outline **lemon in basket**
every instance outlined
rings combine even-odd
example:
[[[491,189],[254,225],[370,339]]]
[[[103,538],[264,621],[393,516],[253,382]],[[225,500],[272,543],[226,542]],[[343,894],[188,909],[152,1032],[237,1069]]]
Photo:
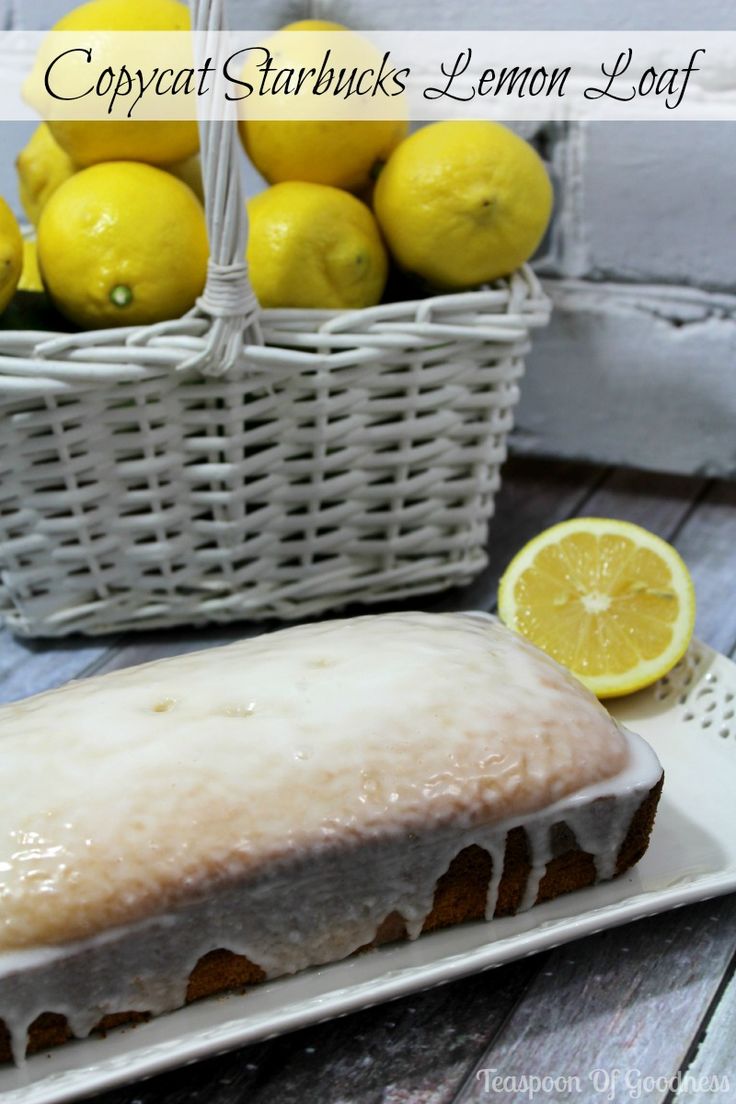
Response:
[[[33,225],[37,225],[44,207],[58,187],[78,171],[78,167],[55,140],[47,124],[42,124],[37,127],[28,143],[17,157],[16,164],[20,199],[28,219]],[[166,171],[170,172],[190,186],[200,200],[204,201],[200,156],[196,154],[180,162],[165,166]]]
[[[42,210],[49,198],[63,182],[75,173],[76,167],[70,157],[58,144],[46,124],[41,124],[34,132],[30,140],[18,156],[16,162],[20,200],[30,222],[36,226]]]
[[[14,296],[16,291],[23,267],[23,241],[18,223],[12,211],[4,199],[0,198],[0,313],[4,312]]]
[[[75,164],[82,167],[110,160],[139,160],[158,165],[167,165],[184,160],[195,154],[200,146],[196,121],[134,120],[128,120],[49,120],[49,126],[55,139]],[[54,32],[168,32],[189,30],[191,25],[188,7],[177,0],[91,0],[71,11],[55,25]],[[33,105],[43,83],[42,66],[37,67],[30,82],[25,87],[26,97]]]
[[[407,133],[408,125],[403,104],[398,97],[395,106],[398,117],[382,120],[347,119],[343,120],[312,120],[304,118],[277,120],[240,120],[240,135],[247,154],[257,169],[270,184],[294,180],[325,184],[357,192],[367,190],[376,172]],[[286,26],[266,44],[281,66],[318,68],[324,51],[318,46],[313,57],[303,45],[290,51],[286,35],[290,32],[337,31],[350,36],[346,57],[354,59],[359,69],[375,63],[375,53],[370,43],[339,24],[316,20],[304,20]]]
[[[551,527],[532,540],[512,559],[499,586],[499,613],[502,620],[567,667],[600,698],[613,697],[639,690],[666,674],[683,655],[692,636],[695,614],[695,593],[689,573],[678,553],[664,540],[639,526],[615,519],[577,518]]]
[[[38,263],[37,241],[29,239],[23,239],[23,266],[18,285],[18,291],[22,291],[38,293],[44,290],[43,284]]]
[[[254,291],[263,307],[342,309],[357,309],[379,303],[387,279],[388,259],[372,212],[358,199],[344,191],[324,185],[301,182],[285,182],[274,186],[252,199],[247,206],[250,223],[247,257]]]
[[[202,204],[205,202],[204,187],[200,155],[196,154],[180,162],[165,166],[166,171],[171,173],[190,187]]]
[[[379,175],[374,194],[374,209],[392,255],[403,269],[416,274],[437,288],[460,289],[475,286],[511,273],[534,253],[542,238],[551,215],[553,195],[550,181],[541,158],[527,142],[500,124],[483,121],[445,121],[421,128],[398,146]]]
[[[65,182],[52,196],[43,211],[38,229],[38,257],[44,283],[59,311],[82,328],[148,324],[180,316],[193,306],[203,289],[207,272],[208,244],[204,210],[189,187],[170,174],[146,164],[134,162],[111,162],[82,170]]]

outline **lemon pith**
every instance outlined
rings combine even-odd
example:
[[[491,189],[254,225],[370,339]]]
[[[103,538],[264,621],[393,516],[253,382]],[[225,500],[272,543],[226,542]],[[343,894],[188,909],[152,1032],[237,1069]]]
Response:
[[[680,555],[664,540],[635,524],[614,519],[576,518],[549,528],[528,543],[511,561],[499,585],[499,613],[503,621],[562,663],[600,697],[616,697],[645,687],[666,673],[682,657],[692,636],[695,613],[694,587]]]

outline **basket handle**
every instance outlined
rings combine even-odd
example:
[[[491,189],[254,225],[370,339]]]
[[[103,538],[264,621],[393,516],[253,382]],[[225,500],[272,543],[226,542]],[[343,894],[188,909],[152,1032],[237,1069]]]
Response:
[[[248,233],[247,213],[241,181],[239,160],[241,152],[238,134],[236,105],[228,103],[227,118],[220,120],[199,119],[202,170],[210,254],[206,286],[191,315],[210,321],[205,350],[181,364],[182,369],[196,369],[210,377],[222,376],[242,362],[244,342],[262,344],[259,320],[260,309],[249,278],[245,255]],[[209,36],[227,30],[225,0],[190,0],[193,31],[205,34],[203,53],[215,54],[215,48],[208,50]]]

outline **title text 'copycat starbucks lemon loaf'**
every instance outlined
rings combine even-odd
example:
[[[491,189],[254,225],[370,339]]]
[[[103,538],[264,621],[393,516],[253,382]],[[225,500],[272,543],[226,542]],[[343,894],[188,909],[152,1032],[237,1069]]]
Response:
[[[0,1044],[5,1058],[45,1046],[144,1014],[165,1012],[197,997],[341,959],[364,947],[467,920],[506,915],[627,870],[646,850],[662,779],[661,765],[645,741],[619,727],[594,697],[552,660],[486,616],[403,613],[301,626],[236,644],[91,679],[6,707],[0,713],[0,897]]]

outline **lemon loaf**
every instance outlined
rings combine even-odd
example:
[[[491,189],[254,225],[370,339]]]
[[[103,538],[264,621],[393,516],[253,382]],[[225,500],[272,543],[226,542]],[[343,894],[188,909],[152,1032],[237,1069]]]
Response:
[[[364,947],[469,919],[506,915],[628,869],[646,850],[662,779],[661,765],[645,741],[617,725],[593,696],[541,652],[494,621],[481,615],[402,613],[312,624],[75,683],[0,709],[0,755],[3,796],[0,816],[0,1057],[15,1056],[130,1019],[162,1013],[200,996],[340,959]]]

